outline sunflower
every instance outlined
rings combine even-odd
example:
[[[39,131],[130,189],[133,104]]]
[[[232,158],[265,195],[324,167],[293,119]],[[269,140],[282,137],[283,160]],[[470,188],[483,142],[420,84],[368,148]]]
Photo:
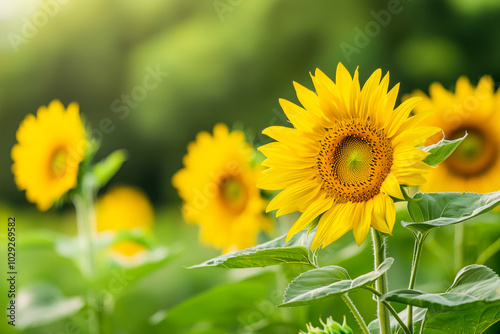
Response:
[[[414,146],[424,143],[427,138],[439,132],[440,128],[417,125],[423,116],[407,117],[421,98],[411,98],[394,110],[399,84],[387,92],[389,84],[389,73],[383,77],[380,69],[375,71],[361,89],[357,69],[353,78],[340,62],[336,71],[336,84],[318,69],[312,77],[316,93],[294,82],[295,90],[303,108],[280,98],[280,103],[286,115],[295,128],[272,126],[262,132],[276,141],[258,148],[268,157],[263,163],[267,168],[257,186],[267,190],[283,190],[268,204],[267,211],[278,210],[277,216],[297,211],[302,213],[288,233],[287,240],[304,228],[314,219],[321,215],[311,249],[325,247],[352,229],[356,242],[359,246],[365,239],[371,227],[390,235],[395,221],[395,206],[392,198],[404,199],[399,185],[418,185],[425,182],[424,174],[428,168],[422,161],[428,154]]]
[[[150,232],[152,228],[154,219],[154,213],[153,208],[146,194],[141,190],[137,188],[128,186],[117,186],[110,189],[106,194],[99,198],[96,204],[96,215],[97,231],[115,233],[124,230],[128,230],[141,229],[145,232]],[[119,241],[113,245],[109,251],[114,258],[128,262],[129,259],[146,251],[147,247],[134,241]]]
[[[197,135],[196,141],[188,144],[188,154],[182,159],[185,167],[174,175],[172,181],[184,202],[182,210],[185,221],[201,225],[200,236],[201,240],[226,252],[247,248],[256,244],[258,234],[260,230],[270,230],[271,222],[263,213],[266,203],[261,197],[256,184],[262,170],[260,166],[252,167],[251,162],[253,148],[245,142],[245,137],[242,131],[234,131],[229,133],[227,126],[223,124],[218,124],[214,127],[213,136],[206,132],[202,132]]]
[[[485,193],[500,190],[500,138],[497,134],[500,130],[500,91],[494,92],[494,82],[490,76],[483,76],[479,81],[477,87],[473,87],[467,77],[460,77],[457,81],[454,95],[437,82],[432,84],[429,89],[430,97],[418,90],[411,95],[424,99],[415,109],[416,114],[431,113],[422,124],[442,127],[446,139],[456,139],[467,133],[468,135],[449,158],[429,172],[427,183],[422,186],[422,190],[432,192],[444,191],[461,192],[474,192]],[[427,144],[433,144],[441,138],[440,134],[429,139]]]
[[[79,163],[83,160],[87,146],[85,131],[79,113],[79,106],[75,103],[71,103],[66,110],[60,101],[54,100],[47,107],[43,106],[38,109],[36,117],[30,114],[25,117],[16,133],[17,143],[12,149],[11,156],[13,161],[12,170],[17,185],[20,190],[25,190],[28,201],[36,203],[39,210],[46,211],[69,190],[76,187]]]

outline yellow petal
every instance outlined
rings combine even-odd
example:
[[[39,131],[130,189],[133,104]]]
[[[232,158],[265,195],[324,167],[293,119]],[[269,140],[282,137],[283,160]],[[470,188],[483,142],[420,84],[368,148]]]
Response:
[[[321,109],[318,97],[315,93],[303,86],[296,82],[293,82],[296,92],[298,98],[303,107],[307,110],[314,119],[315,122],[323,127],[329,127],[334,123],[327,119],[325,114]]]
[[[345,108],[340,100],[340,96],[337,88],[334,82],[329,78],[320,70],[316,68],[315,74],[312,78],[318,97],[321,107],[328,119],[329,119],[333,122],[336,120],[341,120],[346,113]]]
[[[382,192],[391,196],[395,198],[401,199],[405,199],[401,191],[399,182],[398,181],[394,174],[392,172],[388,174],[381,187],[381,192]]]
[[[374,204],[374,208],[372,214],[372,227],[376,229],[381,232],[388,234],[392,234],[392,230],[395,222],[395,208],[394,203],[390,197],[384,194],[379,194],[373,198]]]
[[[310,154],[314,155],[318,153],[319,149],[319,140],[322,138],[315,138],[316,140],[312,139],[308,134],[305,134],[300,131],[296,129],[289,128],[280,126],[270,126],[263,130],[262,133],[276,140],[285,144],[289,147],[295,150],[299,150],[304,152],[308,157]],[[302,154],[297,154],[300,156]]]
[[[279,102],[288,119],[297,129],[305,131],[309,131],[313,130],[317,126],[314,121],[311,117],[306,110],[300,107],[295,104],[283,99],[279,99]]]
[[[392,120],[386,129],[386,133],[388,138],[392,137],[403,123],[408,117],[413,109],[421,100],[421,98],[415,97],[409,99],[401,104],[395,111],[394,109],[393,115],[394,115]]]
[[[351,221],[345,217],[349,217],[349,211],[352,207],[352,204],[344,203],[339,203],[334,205],[331,209],[324,213],[319,222],[318,225],[315,237],[312,244],[311,249],[314,250],[321,246],[323,248],[337,240],[350,230],[352,229],[352,221]]]
[[[288,242],[292,237],[295,234],[306,227],[312,220],[318,216],[332,207],[333,203],[333,199],[328,197],[322,197],[317,200],[310,205],[302,214],[289,231],[287,235],[286,242]]]
[[[357,212],[359,212],[360,219],[353,222],[353,232],[355,240],[359,247],[364,241],[370,229],[371,223],[371,219],[373,208],[373,200],[371,199],[365,202],[355,203],[356,208],[355,208]]]
[[[270,190],[278,190],[283,189],[290,186],[295,183],[307,179],[311,179],[315,175],[313,167],[309,169],[295,170],[288,170],[276,168],[270,168],[262,172],[262,176],[257,183],[257,187],[261,189]]]

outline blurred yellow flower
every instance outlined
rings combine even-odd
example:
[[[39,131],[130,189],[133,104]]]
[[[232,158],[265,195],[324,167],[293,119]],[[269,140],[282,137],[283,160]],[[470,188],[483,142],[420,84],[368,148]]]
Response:
[[[498,134],[500,130],[500,91],[494,92],[494,82],[490,76],[483,76],[479,81],[477,87],[473,87],[468,79],[463,76],[457,80],[455,94],[447,90],[439,83],[435,82],[429,87],[430,97],[420,91],[416,91],[411,95],[423,98],[423,102],[414,109],[417,114],[431,113],[421,124],[437,126],[442,128],[446,139],[455,139],[461,137],[467,132],[468,136],[448,159],[429,172],[427,183],[421,186],[422,191],[433,192],[447,191],[458,192],[474,192],[485,193],[500,190],[500,138]],[[438,134],[427,141],[427,145],[437,142],[443,135]]]
[[[256,183],[262,169],[258,166],[253,168],[250,163],[254,148],[245,143],[245,137],[242,131],[234,131],[229,133],[227,126],[222,124],[216,124],[213,136],[206,132],[202,132],[197,135],[196,141],[188,144],[188,154],[184,156],[183,162],[185,167],[175,174],[172,181],[184,202],[183,207],[183,216],[186,221],[200,225],[201,229],[200,236],[203,241],[227,252],[246,248],[255,245],[257,240],[257,235],[260,230],[268,230],[272,227],[270,219],[263,214],[267,202],[260,197],[260,190],[256,187]]]
[[[409,99],[394,110],[399,84],[387,92],[389,84],[389,73],[381,80],[382,71],[378,69],[370,77],[361,90],[356,69],[353,79],[343,65],[338,63],[335,83],[318,69],[312,78],[316,93],[294,82],[298,98],[304,109],[281,98],[280,103],[286,115],[295,128],[276,126],[269,127],[262,132],[277,141],[258,148],[269,158],[262,163],[268,167],[258,184],[260,188],[270,190],[283,190],[269,204],[267,211],[278,210],[277,216],[297,211],[303,212],[288,233],[287,240],[321,215],[311,249],[325,247],[352,229],[356,242],[359,246],[365,239],[371,227],[390,235],[395,221],[395,206],[392,197],[402,199],[401,185],[418,185],[425,182],[423,175],[429,167],[421,161],[428,154],[414,147],[441,130],[439,128],[416,126],[421,117],[407,118],[420,98]]]
[[[153,226],[154,214],[153,208],[146,194],[141,190],[137,188],[128,186],[118,186],[109,190],[106,194],[99,198],[96,204],[96,210],[97,232],[103,232],[108,231],[114,233],[124,230],[142,229],[146,232],[150,232]],[[147,249],[144,245],[131,241],[122,241],[113,245],[110,251],[113,256],[123,260],[141,253]]]
[[[77,179],[79,163],[83,160],[87,146],[85,131],[79,113],[79,106],[75,103],[71,103],[66,110],[60,101],[54,100],[47,107],[43,106],[38,109],[36,118],[33,114],[27,115],[20,125],[16,134],[17,144],[12,148],[11,155],[13,161],[12,170],[17,185],[20,190],[26,190],[26,196],[29,201],[37,204],[39,210],[44,211],[48,209],[62,196],[77,185]]]

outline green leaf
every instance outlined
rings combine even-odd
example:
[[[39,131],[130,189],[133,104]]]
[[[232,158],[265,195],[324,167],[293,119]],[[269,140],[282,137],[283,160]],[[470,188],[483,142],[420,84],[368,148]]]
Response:
[[[347,271],[343,268],[336,266],[331,266],[310,270],[300,275],[293,281],[290,284],[285,292],[285,298],[283,302],[280,306],[297,306],[315,303],[317,300],[331,297],[337,295],[346,293],[352,290],[371,285],[374,281],[386,272],[391,266],[394,260],[393,258],[387,258],[376,270],[360,276],[354,279],[350,279]]]
[[[480,333],[500,320],[500,278],[488,267],[474,264],[464,268],[458,273],[452,286],[444,293],[427,293],[415,290],[395,290],[382,296],[382,300],[392,301],[428,309],[422,326],[426,329],[433,329],[435,333]]]
[[[308,234],[305,229],[294,235],[290,241],[286,244],[286,234],[280,237],[259,245],[243,250],[223,255],[189,268],[209,267],[228,268],[243,268],[264,267],[272,265],[285,264],[298,264],[314,266],[310,259],[310,247],[315,234],[315,229]]]
[[[418,193],[413,197],[414,201],[408,202],[408,210],[414,222],[408,222],[402,221],[402,225],[413,230],[423,233],[433,228],[459,223],[477,216],[491,210],[500,203],[500,191],[484,194],[470,193]]]
[[[99,189],[105,185],[118,171],[126,160],[127,156],[125,150],[116,150],[107,157],[99,162],[95,164],[92,170],[92,175],[94,176],[96,189]]]
[[[19,314],[23,314],[19,318],[16,324],[19,328],[37,327],[49,324],[72,315],[79,311],[85,304],[82,298],[78,296],[72,297],[65,297],[58,288],[51,284],[43,282],[38,282],[25,288],[22,288],[19,292],[18,302]],[[21,301],[29,301],[29,303],[24,303]]]
[[[219,286],[185,301],[159,316],[155,316],[153,322],[159,326],[158,332],[171,333],[177,333],[181,328],[183,332],[199,327],[212,329],[221,326],[241,326],[248,320],[243,315],[257,312],[261,312],[258,307],[260,301],[266,298],[270,284],[274,282],[276,278],[272,272],[267,272],[239,282]]]
[[[431,166],[435,166],[442,162],[451,155],[462,141],[467,137],[467,132],[463,137],[453,140],[447,140],[443,139],[436,144],[425,147],[421,147],[420,149],[426,152],[431,152],[423,161],[423,162]]]

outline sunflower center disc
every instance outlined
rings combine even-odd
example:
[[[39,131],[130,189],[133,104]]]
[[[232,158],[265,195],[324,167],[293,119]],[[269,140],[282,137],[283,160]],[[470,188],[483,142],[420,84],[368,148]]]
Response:
[[[232,212],[236,214],[241,213],[245,209],[247,200],[248,198],[245,187],[241,180],[237,178],[231,177],[226,177],[220,181],[219,186],[219,194],[223,204]]]
[[[499,149],[493,136],[483,129],[474,127],[466,127],[458,129],[451,134],[451,139],[461,138],[466,131],[468,135],[465,139],[457,148],[453,154],[444,162],[452,173],[460,177],[468,178],[482,175],[488,172],[498,157]]]
[[[323,189],[338,202],[362,202],[370,199],[379,193],[382,183],[390,172],[393,159],[393,152],[390,140],[386,138],[383,130],[378,128],[368,120],[353,119],[336,123],[336,127],[329,129],[321,144],[320,152],[317,158],[317,173],[323,182]]]
[[[62,177],[65,173],[67,166],[67,153],[65,149],[57,149],[53,154],[51,159],[51,163],[50,170],[52,175],[56,177]]]

